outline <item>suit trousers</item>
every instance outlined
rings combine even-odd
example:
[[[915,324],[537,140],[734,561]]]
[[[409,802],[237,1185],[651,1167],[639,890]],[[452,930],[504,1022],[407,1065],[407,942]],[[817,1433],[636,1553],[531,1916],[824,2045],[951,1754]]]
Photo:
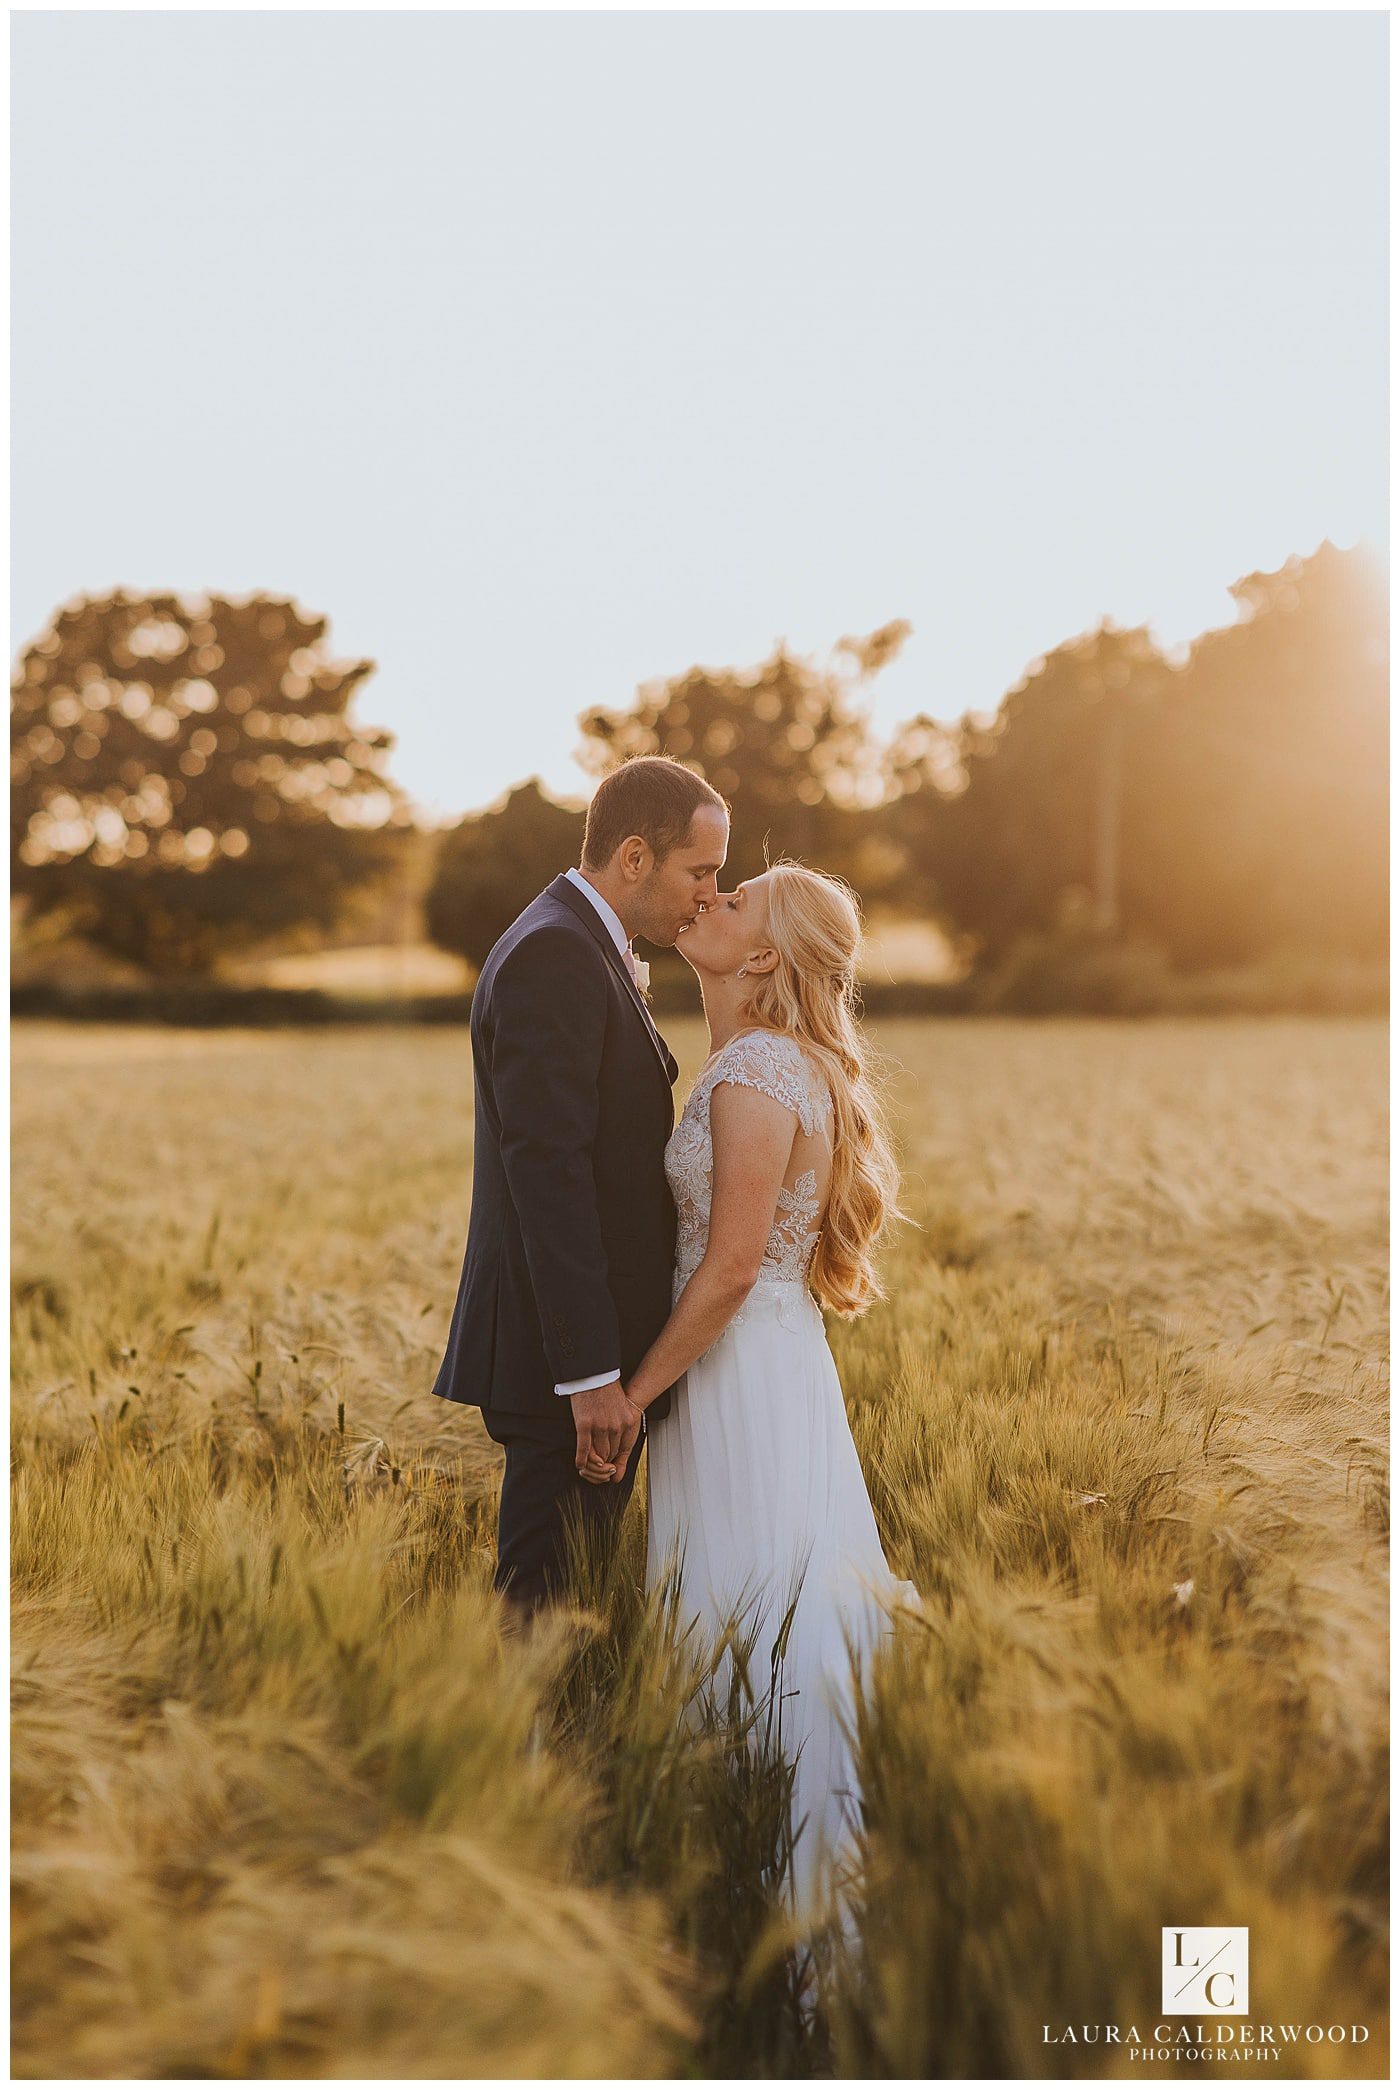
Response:
[[[582,1528],[591,1557],[605,1562],[615,1546],[620,1519],[631,1496],[645,1436],[644,1428],[632,1450],[622,1481],[597,1484],[582,1480],[576,1469],[576,1440],[569,1401],[559,1397],[568,1418],[567,1434],[545,1436],[535,1417],[518,1417],[495,1410],[483,1410],[483,1419],[492,1438],[504,1446],[505,1464],[499,1510],[495,1587],[521,1610],[532,1611],[560,1596],[566,1588],[569,1555],[566,1531],[572,1522]]]

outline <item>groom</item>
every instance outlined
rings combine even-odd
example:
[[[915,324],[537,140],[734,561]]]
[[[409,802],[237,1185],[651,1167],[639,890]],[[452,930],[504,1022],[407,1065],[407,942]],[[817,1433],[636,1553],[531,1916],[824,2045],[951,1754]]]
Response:
[[[676,1220],[662,1159],[674,1122],[672,1087],[678,1070],[642,999],[629,942],[635,934],[666,948],[715,896],[730,833],[726,802],[693,772],[667,757],[635,757],[602,780],[587,811],[581,866],[558,875],[497,940],[474,987],[470,1021],[475,1095],[473,1190],[463,1269],[434,1395],[480,1406],[488,1433],[505,1448],[495,1583],[520,1610],[531,1611],[558,1592],[565,1576],[565,1522],[574,1517],[609,1544],[632,1488],[643,1437],[621,1388],[669,1317]],[[597,1488],[579,1478],[592,1450],[607,1462],[628,1458],[622,1484]],[[668,1411],[669,1392],[650,1405],[655,1418]]]

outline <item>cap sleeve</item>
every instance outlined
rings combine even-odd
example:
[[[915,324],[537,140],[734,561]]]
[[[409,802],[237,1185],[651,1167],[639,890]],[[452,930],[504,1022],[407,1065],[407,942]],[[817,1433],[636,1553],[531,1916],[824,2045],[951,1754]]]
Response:
[[[726,1082],[760,1091],[796,1114],[804,1133],[815,1135],[831,1107],[825,1083],[813,1074],[799,1045],[791,1037],[771,1031],[742,1032],[725,1047],[714,1067],[713,1086]]]

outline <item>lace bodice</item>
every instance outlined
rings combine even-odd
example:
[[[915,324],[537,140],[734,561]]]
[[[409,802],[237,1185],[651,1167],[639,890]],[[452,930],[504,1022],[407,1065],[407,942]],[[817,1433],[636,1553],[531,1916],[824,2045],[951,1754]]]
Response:
[[[740,1033],[730,1040],[697,1080],[665,1151],[665,1167],[678,1214],[676,1288],[687,1282],[704,1255],[708,1240],[713,1168],[709,1102],[716,1084],[730,1082],[756,1089],[774,1098],[795,1114],[804,1133],[815,1137],[829,1122],[833,1106],[826,1083],[792,1037],[762,1030]],[[781,1188],[760,1271],[760,1279],[805,1282],[820,1229],[816,1170],[808,1168],[788,1187]]]

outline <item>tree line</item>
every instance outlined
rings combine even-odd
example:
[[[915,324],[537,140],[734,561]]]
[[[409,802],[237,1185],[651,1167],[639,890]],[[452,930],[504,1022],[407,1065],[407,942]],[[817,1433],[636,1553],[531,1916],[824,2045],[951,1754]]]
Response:
[[[839,643],[825,668],[780,649],[752,672],[698,669],[643,689],[630,710],[584,714],[582,761],[599,774],[630,754],[664,752],[696,765],[733,805],[733,838],[726,878],[752,876],[768,855],[792,855],[848,876],[870,910],[938,922],[971,966],[993,967],[1023,938],[1079,926],[1104,937],[1150,941],[1183,970],[1244,964],[1280,949],[1373,960],[1386,954],[1388,611],[1381,573],[1367,554],[1323,544],[1314,555],[1235,583],[1240,621],[1202,636],[1177,660],[1165,655],[1146,628],[1120,629],[1108,622],[1033,662],[991,715],[913,719],[884,747],[877,743],[861,706],[865,688],[910,636],[903,621]],[[434,938],[476,961],[560,862],[575,860],[583,817],[553,804],[534,780],[446,836],[427,908]]]
[[[911,635],[903,620],[839,641],[823,664],[780,647],[752,669],[695,669],[643,686],[628,708],[584,713],[580,762],[596,776],[633,753],[665,752],[699,768],[732,805],[733,840],[726,878],[752,875],[768,857],[793,856],[849,877],[870,912],[937,923],[968,966],[986,972],[1031,938],[1071,934],[1152,945],[1183,971],[1242,965],[1281,951],[1374,962],[1387,952],[1388,602],[1379,562],[1325,541],[1314,554],[1234,583],[1239,619],[1168,657],[1146,629],[1107,622],[1038,658],[992,710],[947,721],[923,714],[882,742],[868,722],[869,687]],[[206,971],[217,955],[307,922],[327,931],[400,872],[413,809],[387,772],[392,735],[352,724],[348,707],[374,665],[331,658],[325,622],[285,600],[114,596],[68,605],[17,664],[12,715],[12,877],[31,911],[166,975]],[[478,965],[501,930],[558,869],[578,858],[583,812],[552,800],[535,778],[442,835],[424,909],[432,940]]]

